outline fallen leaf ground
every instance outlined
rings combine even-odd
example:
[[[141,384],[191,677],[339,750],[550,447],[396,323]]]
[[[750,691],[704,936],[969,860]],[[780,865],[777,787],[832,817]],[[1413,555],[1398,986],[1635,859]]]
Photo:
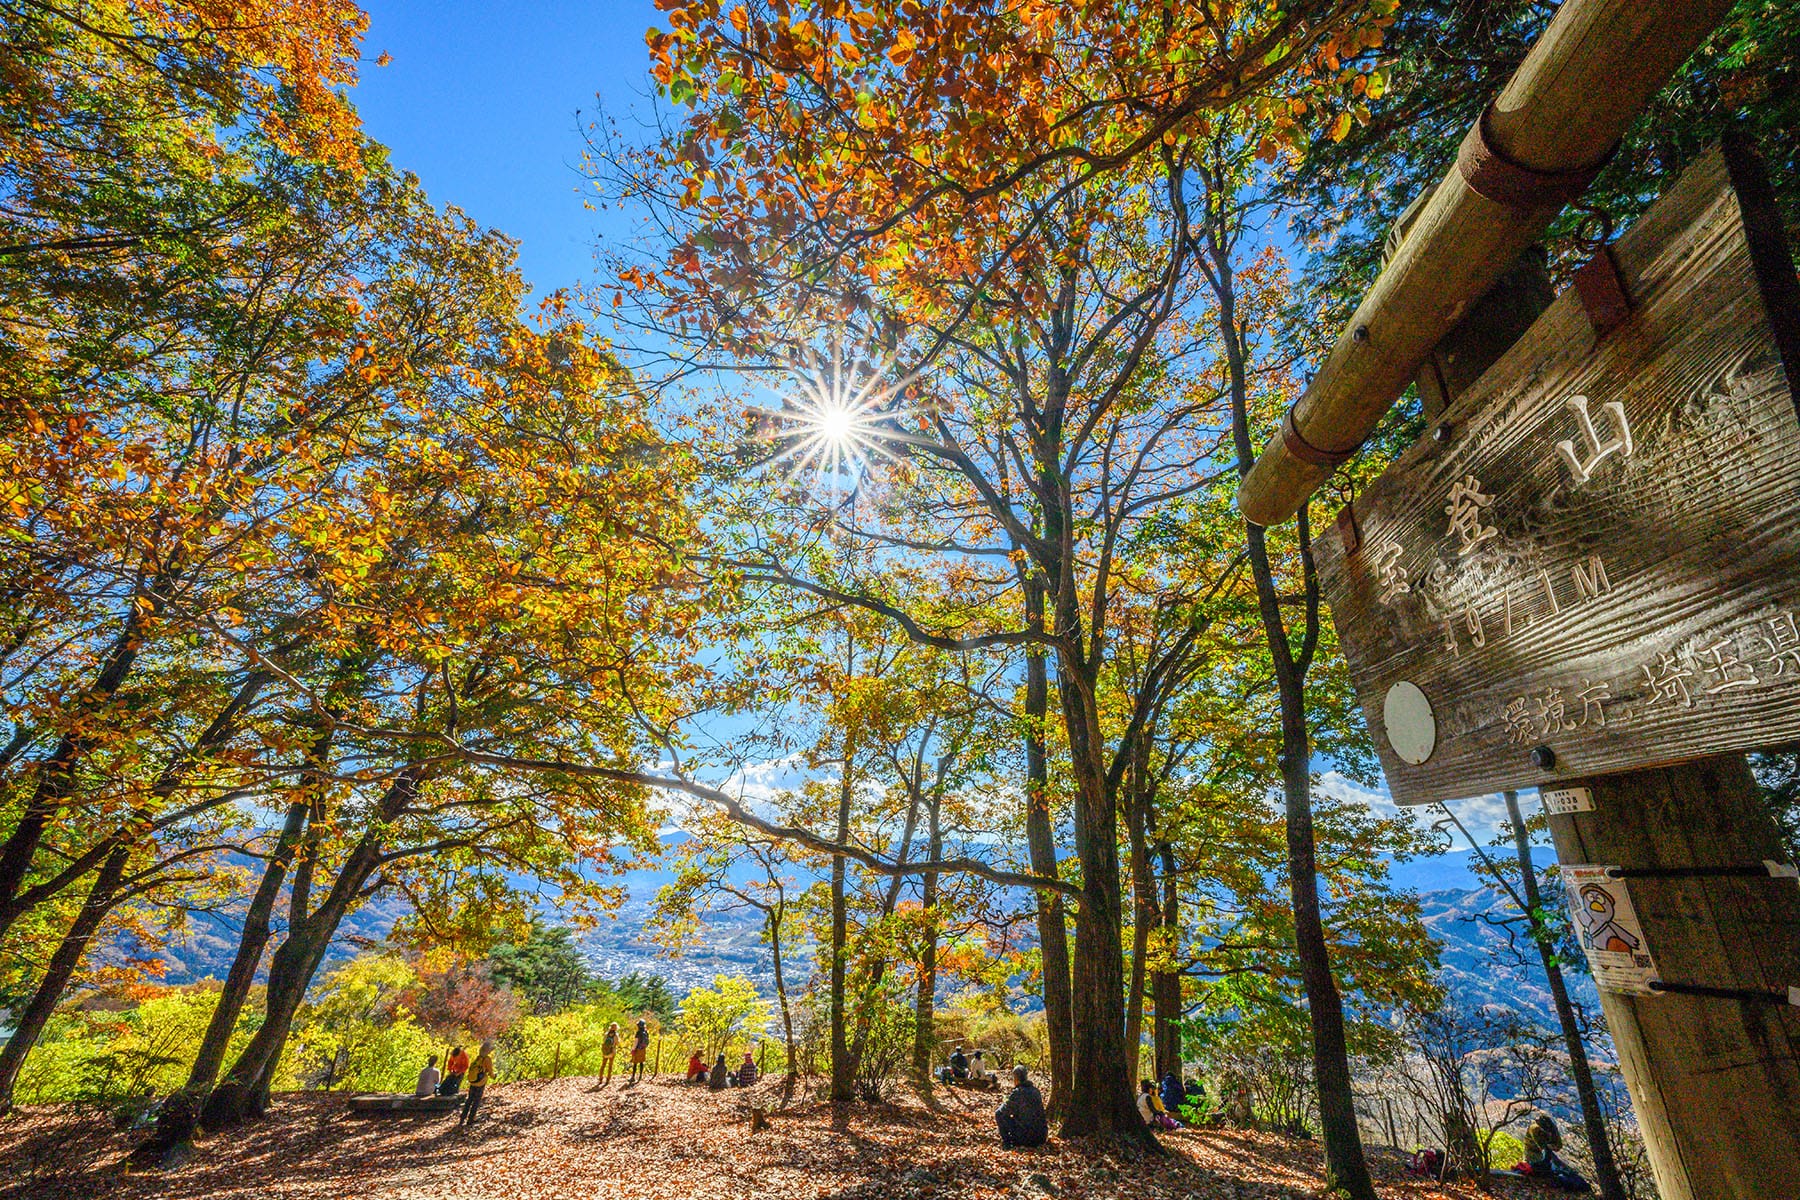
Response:
[[[991,1095],[940,1090],[943,1107],[935,1113],[910,1096],[888,1105],[843,1108],[803,1100],[781,1108],[780,1084],[771,1080],[746,1091],[711,1093],[666,1079],[596,1089],[592,1079],[513,1083],[491,1089],[475,1128],[458,1130],[454,1118],[353,1117],[339,1095],[279,1095],[268,1119],[201,1140],[191,1163],[174,1170],[127,1172],[122,1162],[133,1141],[100,1117],[56,1109],[26,1109],[0,1123],[0,1196],[10,1200],[236,1200],[428,1197],[438,1200],[975,1200],[1174,1200],[1310,1200],[1319,1195],[1321,1153],[1316,1143],[1239,1129],[1163,1134],[1164,1156],[1147,1156],[1113,1145],[1054,1140],[1040,1151],[1004,1152],[993,1135]],[[1370,1150],[1382,1196],[1408,1200],[1467,1200],[1479,1193],[1458,1184],[1442,1187],[1403,1177],[1397,1152]],[[1548,1195],[1520,1182],[1499,1181],[1494,1196]],[[748,1120],[752,1103],[770,1108],[769,1126],[753,1134]]]

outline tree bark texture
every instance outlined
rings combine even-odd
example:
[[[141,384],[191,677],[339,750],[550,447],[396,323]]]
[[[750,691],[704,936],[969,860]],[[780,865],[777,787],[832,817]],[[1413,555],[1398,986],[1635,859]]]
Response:
[[[1665,982],[1762,993],[1763,1000],[1669,993],[1641,996],[1601,990],[1600,997],[1663,1200],[1760,1200],[1789,1192],[1800,1175],[1800,1009],[1782,1001],[1800,978],[1800,892],[1788,879],[1702,876],[1626,879],[1630,896],[1659,976]],[[1549,816],[1560,862],[1669,870],[1751,866],[1784,857],[1779,830],[1742,754],[1725,754],[1677,766],[1567,781],[1590,790],[1594,811]]]
[[[913,1063],[914,1082],[924,1096],[933,1099],[932,1074],[935,1064],[936,1036],[934,1026],[938,929],[938,872],[929,870],[922,877],[921,899],[923,940],[920,951],[920,962],[916,988]],[[927,861],[937,861],[941,855],[941,794],[934,794],[928,806]]]
[[[830,1097],[835,1103],[854,1100],[855,1066],[850,1057],[846,1025],[846,969],[847,963],[846,860],[842,853],[832,857],[831,882],[831,962],[829,980],[829,1011],[831,1043],[831,1068]],[[848,843],[850,804],[854,785],[853,778],[854,739],[847,737],[839,791],[835,840],[841,845]]]
[[[1038,934],[1042,960],[1044,998],[1051,1088],[1047,1109],[1054,1118],[1062,1115],[1073,1084],[1072,1051],[1072,996],[1066,916],[1062,892],[1039,891],[1036,900]],[[1043,732],[1049,705],[1048,660],[1042,646],[1028,646],[1026,656],[1026,833],[1033,874],[1048,878],[1058,878],[1058,863],[1048,787],[1048,755]],[[1041,581],[1033,574],[1024,582],[1029,621],[1035,627],[1042,626],[1045,601]]]
[[[1155,1069],[1159,1078],[1171,1073],[1184,1078],[1179,1024],[1184,1012],[1180,974],[1178,969],[1154,971],[1151,982],[1153,1013],[1153,1040]],[[1163,902],[1160,916],[1165,948],[1173,960],[1178,962],[1180,928],[1178,883],[1173,846],[1166,841],[1159,844],[1163,882]]]
[[[404,811],[415,796],[421,775],[410,769],[402,772],[389,786],[378,805],[372,827],[354,844],[318,906],[309,911],[312,877],[318,866],[310,843],[318,816],[316,802],[290,894],[289,930],[272,957],[267,982],[264,1021],[231,1068],[223,1082],[212,1091],[201,1114],[201,1124],[215,1130],[266,1111],[271,1087],[297,1010],[344,916],[363,896],[364,887],[380,866],[382,853],[381,827]]]

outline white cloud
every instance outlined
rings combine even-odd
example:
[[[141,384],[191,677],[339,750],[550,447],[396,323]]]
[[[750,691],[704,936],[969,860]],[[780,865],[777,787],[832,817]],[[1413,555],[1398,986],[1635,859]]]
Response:
[[[1449,802],[1446,806],[1454,813],[1477,842],[1485,846],[1501,835],[1508,818],[1503,796],[1498,792]],[[1396,814],[1399,810],[1384,782],[1372,790],[1333,769],[1318,776],[1317,791],[1343,801],[1363,804],[1379,815],[1388,816]],[[1434,824],[1443,817],[1434,805],[1412,809],[1425,824]],[[1452,842],[1448,849],[1453,852],[1467,852],[1467,842],[1451,827]]]

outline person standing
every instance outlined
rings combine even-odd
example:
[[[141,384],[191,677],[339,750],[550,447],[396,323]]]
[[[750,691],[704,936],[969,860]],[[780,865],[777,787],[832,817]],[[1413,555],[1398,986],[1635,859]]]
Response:
[[[1140,1087],[1137,1103],[1140,1114],[1147,1126],[1162,1130],[1169,1130],[1179,1128],[1179,1124],[1167,1110],[1152,1080],[1146,1077],[1140,1080]]]
[[[473,1126],[481,1102],[494,1070],[491,1041],[484,1041],[477,1056],[468,1073],[468,1092],[459,1121],[459,1126]]]
[[[641,1082],[650,1039],[646,1020],[640,1018],[637,1022],[631,1054],[631,1082]]]
[[[610,1081],[614,1073],[614,1062],[618,1047],[620,1035],[617,1022],[610,1022],[603,1037],[602,1052],[603,1059],[600,1082],[604,1084]]]
[[[464,1077],[469,1067],[469,1059],[462,1046],[456,1045],[445,1065],[444,1076],[438,1088],[438,1095],[449,1096],[457,1095]]]

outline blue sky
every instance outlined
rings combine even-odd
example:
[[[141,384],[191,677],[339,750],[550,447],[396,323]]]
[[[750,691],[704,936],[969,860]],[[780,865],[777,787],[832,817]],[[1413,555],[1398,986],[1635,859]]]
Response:
[[[576,166],[582,150],[581,121],[595,113],[597,95],[608,113],[623,119],[644,106],[649,84],[644,33],[660,16],[648,0],[364,0],[370,19],[363,76],[354,96],[369,135],[391,148],[394,164],[419,176],[435,204],[455,203],[478,221],[519,239],[522,269],[538,295],[591,277],[595,237],[629,232],[619,218],[584,210]],[[373,64],[384,51],[393,57],[385,68]]]

